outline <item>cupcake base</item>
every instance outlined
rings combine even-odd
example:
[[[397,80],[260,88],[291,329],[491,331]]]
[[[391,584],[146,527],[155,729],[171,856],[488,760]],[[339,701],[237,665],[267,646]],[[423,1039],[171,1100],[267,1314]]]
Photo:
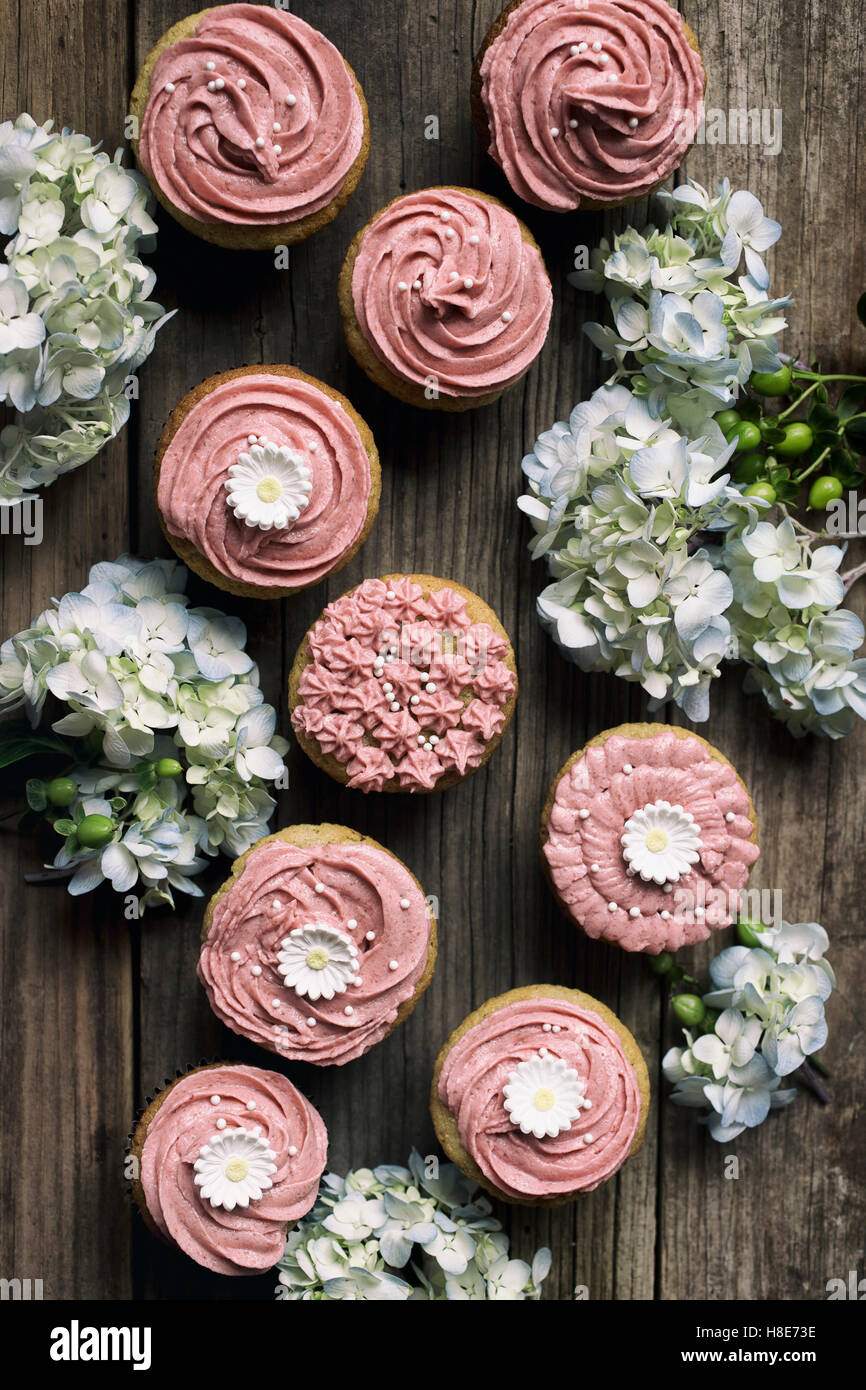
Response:
[[[641,1101],[639,1122],[628,1156],[633,1157],[643,1144],[651,1096],[648,1070],[642,1054],[633,1036],[612,1011],[593,997],[579,990],[555,985],[532,985],[515,989],[489,1000],[467,1016],[448,1038],[437,1056],[430,1093],[430,1110],[437,1138],[447,1156],[468,1176],[498,1200],[512,1205],[535,1207],[558,1207],[568,1205],[589,1193],[576,1192],[545,1198],[516,1197],[501,1190],[488,1179],[462,1144],[456,1118],[438,1096],[439,1078],[448,1053],[467,1032],[498,1011],[520,1001],[533,999],[558,998],[569,1000],[582,1009],[596,1013],[619,1037],[626,1057],[636,1073]]]
[[[401,195],[383,206],[356,234],[349,247],[338,280],[338,300],[346,340],[352,357],[372,381],[400,401],[423,409],[462,412],[492,404],[524,378],[526,372],[507,385],[481,396],[456,396],[442,392],[434,399],[428,398],[423,387],[395,374],[383,363],[362,331],[355,313],[352,286],[353,271],[362,240],[370,227],[385,210],[403,199]],[[452,188],[471,197],[502,207],[508,207],[500,199],[477,190],[455,185],[435,185],[431,187],[445,189]],[[531,246],[539,249],[530,231],[520,219],[516,219],[519,223],[522,240]]]
[[[154,500],[163,535],[183,563],[200,577],[216,587],[241,597],[264,599],[289,598],[322,582],[325,576],[321,576],[306,584],[282,587],[258,585],[231,578],[220,571],[188,539],[171,533],[166,525],[158,504],[158,491],[162,460],[173,437],[186,417],[200,401],[222,384],[233,379],[257,375],[284,376],[305,382],[339,404],[350,418],[359,434],[370,464],[370,489],[366,518],[361,532],[349,550],[328,572],[328,576],[336,573],[347,565],[367,538],[378,513],[381,496],[381,470],[377,448],[370,428],[342,393],[297,368],[283,364],[243,366],[213,375],[188,392],[173,410],[164,427],[157,447],[153,480]]]
[[[354,84],[362,108],[364,127],[361,147],[339,190],[326,206],[304,217],[286,223],[253,225],[218,221],[204,222],[194,218],[175,206],[143,168],[139,155],[139,139],[137,134],[131,141],[135,157],[160,205],[186,230],[208,243],[230,250],[266,250],[303,241],[330,223],[350,199],[364,170],[370,151],[370,131],[368,111],[363,90],[351,66],[342,59]],[[213,6],[187,16],[167,30],[148,53],[139,72],[130,97],[129,114],[136,122],[134,129],[140,131],[149,94],[152,73],[158,59],[166,49],[191,36],[202,19],[221,6]]]

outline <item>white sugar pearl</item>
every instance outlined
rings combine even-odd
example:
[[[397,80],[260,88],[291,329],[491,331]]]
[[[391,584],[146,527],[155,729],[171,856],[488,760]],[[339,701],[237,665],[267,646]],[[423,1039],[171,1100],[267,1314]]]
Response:
[[[420,699],[420,695],[414,695],[410,697],[410,704],[415,706],[419,703]]]
[[[426,747],[426,739],[425,735],[421,734],[418,737],[418,742],[422,747]]]
[[[215,61],[208,61],[205,66],[207,71],[215,71]]]
[[[445,235],[446,239],[453,239],[455,235],[454,231],[451,227],[446,227],[444,235]]]
[[[406,898],[400,898],[400,904],[401,909],[406,910],[410,907],[410,900]]]
[[[221,1097],[217,1094],[212,1094],[210,1097],[210,1103],[215,1106],[218,1106],[221,1102]]]
[[[726,813],[725,818],[726,822],[731,823],[735,820],[735,813],[731,811]]]
[[[386,591],[386,599],[389,601],[394,601],[396,597],[396,592],[390,589]]]
[[[469,237],[469,244],[474,245],[478,245],[480,241],[478,234],[474,234]]]
[[[245,79],[239,79],[238,85],[241,90],[245,89],[247,84]]]
[[[279,1009],[281,1006],[281,1001],[277,998],[273,998],[271,1002],[271,1007],[274,1009]]]
[[[393,684],[390,682],[384,682],[382,688],[384,693],[389,694],[393,691]]]
[[[631,129],[635,129],[638,126],[639,122],[637,117],[631,117],[628,121],[628,125]]]
[[[551,1026],[549,1023],[545,1023],[541,1026],[543,1027],[543,1031],[547,1032],[551,1032]]]
[[[248,435],[248,444],[253,445],[258,442],[258,437],[254,434],[250,434],[252,435]]]
[[[273,122],[273,131],[276,133],[280,131],[281,127],[279,122]]]
[[[318,895],[325,891],[325,885],[318,881],[315,885],[315,891]]]
[[[664,920],[670,920],[670,913],[667,909],[663,909],[660,913],[660,917]]]
[[[172,94],[175,90],[175,85],[168,81],[165,85],[165,91]]]
[[[599,57],[599,65],[606,65],[609,61],[609,55],[603,52]]]
[[[279,156],[282,152],[282,147],[276,143],[273,147],[274,153]]]
[[[298,1150],[296,1146],[290,1145],[287,1151],[289,1156],[293,1157],[297,1155]]]
[[[251,969],[252,976],[258,977],[262,975],[262,967],[258,965],[254,965]]]
[[[634,906],[629,909],[629,917],[636,918],[640,916],[640,909],[636,906]]]
[[[371,941],[375,940],[376,933],[372,929],[366,933],[366,940]]]
[[[306,1021],[308,1026],[312,1027],[316,1026],[317,1022],[316,1018],[312,1016],[309,1016]]]
[[[390,708],[391,712],[399,712],[400,708],[401,708],[399,702],[395,700],[391,703]]]
[[[703,919],[705,915],[705,908],[698,906],[695,909],[695,917],[699,919]]]
[[[285,98],[286,102],[290,106],[294,106],[296,103],[296,97],[291,93],[287,93]]]
[[[587,50],[588,46],[588,42],[582,42],[578,44],[578,52],[581,53]]]
[[[594,1143],[594,1136],[591,1132],[584,1135],[584,1143],[587,1145]]]
[[[594,1104],[590,1099],[586,1098],[582,1102],[582,1108],[586,1110],[590,1110]]]
[[[549,1055],[547,1047],[541,1047],[539,1051],[538,1055],[543,1058]]]
[[[272,901],[272,909],[276,911],[280,909],[281,904],[279,898],[274,898]]]
[[[587,808],[581,808],[578,814],[581,820],[585,820],[589,818],[590,813]]]
[[[221,78],[217,78],[214,85],[217,90],[222,90],[225,86],[225,81]]]
[[[357,920],[353,918],[348,919],[346,924],[349,929],[352,930],[357,928],[358,924]]]
[[[673,890],[673,886],[669,883],[665,883],[663,886],[663,890],[666,894],[670,894]]]
[[[633,771],[633,766],[629,763],[624,764],[622,769],[625,774],[631,774]]]
[[[431,747],[435,746],[439,741],[439,735],[434,734],[429,737],[429,743]]]
[[[422,283],[420,279],[413,282],[413,288],[416,290],[420,290],[422,287]]]
[[[442,221],[446,223],[450,221],[451,213],[448,211],[441,211],[439,215]]]
[[[216,1122],[217,1129],[221,1130],[226,1127],[226,1121],[224,1118],[220,1117]]]
[[[307,447],[310,453],[316,453],[318,450],[318,443],[314,441],[310,441]]]
[[[344,1014],[347,1016],[352,1016],[354,1012],[353,1006],[347,1004],[344,1008]]]
[[[260,136],[256,138],[255,142],[256,148],[263,148],[265,143],[264,138]]]
[[[580,53],[580,49],[578,45],[571,45],[570,52],[571,56],[576,56]]]
[[[507,323],[511,321],[512,316],[509,311],[504,311],[501,316],[503,321]]]
[[[553,1031],[556,1035],[562,1031],[561,1025],[553,1025]]]
[[[390,960],[389,963],[389,970],[394,971],[398,969],[399,964],[397,960]]]
[[[553,138],[557,138],[559,136],[560,132],[558,127],[553,127],[550,129],[550,133]]]
[[[464,288],[468,290],[474,288],[474,280],[470,277],[468,277],[463,280]]]
[[[608,911],[612,913],[618,910],[618,906],[616,902],[612,901],[608,903]]]
[[[402,292],[406,291],[408,287],[406,283],[402,280],[397,283],[397,287],[398,291]]]
[[[257,1104],[255,1100],[251,1100],[246,1103],[247,1110],[252,1110],[256,1109],[256,1104]]]
[[[578,121],[573,118],[569,120],[569,127],[572,129],[578,129]]]
[[[216,89],[216,85],[214,81],[209,81],[207,84],[207,88],[210,92],[214,92]]]
[[[435,693],[437,688],[435,682],[429,681],[425,684],[425,691],[428,693]]]
[[[589,866],[592,873],[598,873],[600,870],[600,865],[597,863],[593,863]]]
[[[233,962],[239,961],[241,957],[239,951],[232,951],[230,957]]]
[[[618,74],[614,73],[609,73],[607,79],[609,84],[613,84],[617,83],[619,79]]]
[[[592,45],[592,50],[595,52],[601,52],[602,48],[602,45],[600,41],[595,41]]]

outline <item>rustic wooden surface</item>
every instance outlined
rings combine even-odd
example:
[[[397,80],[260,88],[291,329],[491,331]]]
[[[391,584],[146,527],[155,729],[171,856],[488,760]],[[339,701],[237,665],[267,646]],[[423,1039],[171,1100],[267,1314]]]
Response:
[[[291,362],[343,389],[372,425],[384,463],[383,507],[370,539],[346,572],[291,604],[236,603],[286,732],[285,676],[298,640],[324,603],[365,576],[399,569],[432,571],[467,583],[494,604],[515,641],[522,680],[516,719],[501,748],[484,771],[441,798],[368,798],[336,787],[295,752],[278,822],[340,820],[385,841],[441,900],[441,947],[436,980],[408,1024],[361,1061],[333,1071],[287,1066],[327,1119],[333,1168],[404,1160],[411,1146],[433,1149],[425,1098],[434,1057],[443,1037],[476,1004],[512,986],[549,980],[580,985],[613,1006],[636,1035],[649,1061],[655,1096],[646,1145],[613,1183],[570,1209],[504,1212],[518,1254],[548,1243],[555,1254],[546,1296],[570,1299],[579,1284],[595,1299],[823,1299],[827,1280],[863,1265],[862,1092],[864,1081],[862,880],[866,729],[840,744],[793,742],[731,671],[715,691],[707,734],[734,762],[755,795],[763,852],[752,883],[782,890],[785,916],[825,922],[841,984],[830,1005],[833,1104],[824,1111],[810,1095],[734,1145],[721,1147],[665,1100],[658,1059],[673,1039],[660,988],[643,961],[584,939],[557,914],[536,862],[536,823],[550,777],[569,753],[602,728],[645,715],[639,695],[610,677],[584,677],[563,662],[536,623],[533,603],[544,573],[528,559],[526,530],[514,506],[524,448],[601,380],[598,363],[579,328],[599,307],[564,283],[575,244],[594,244],[607,226],[642,221],[644,210],[560,218],[519,207],[542,246],[556,286],[553,329],[539,366],[499,405],[465,416],[416,412],[379,393],[346,358],[334,295],[337,271],[352,233],[399,191],[450,181],[511,196],[491,164],[480,159],[468,115],[471,58],[500,5],[494,0],[297,0],[293,8],[325,30],[356,68],[370,104],[373,153],[357,194],[333,225],[292,253],[290,270],[276,271],[270,255],[221,252],[192,239],[161,214],[157,298],[181,309],[141,372],[141,397],[125,434],[84,470],[60,481],[45,495],[45,543],[28,549],[12,537],[0,542],[3,636],[21,628],[51,597],[81,586],[89,564],[130,549],[144,555],[165,553],[151,499],[152,454],[164,419],[184,391],[212,372],[245,363]],[[24,887],[22,874],[38,866],[37,849],[4,824],[1,843],[3,1082],[0,1275],[44,1279],[45,1298],[269,1298],[273,1277],[221,1281],[153,1240],[130,1210],[123,1175],[124,1142],[135,1108],[175,1070],[211,1056],[281,1066],[217,1025],[194,975],[201,907],[125,923],[110,889],[74,902],[61,889]],[[864,370],[866,345],[852,305],[866,282],[863,259],[866,186],[859,158],[864,94],[864,11],[859,1],[687,0],[685,14],[702,41],[712,106],[781,108],[783,148],[775,159],[747,146],[696,147],[687,171],[705,183],[725,175],[757,192],[785,235],[770,257],[775,286],[796,292],[786,347],[816,353],[829,368]],[[180,0],[2,0],[2,118],[25,109],[118,145],[135,66],[162,32],[193,7]],[[424,117],[439,117],[439,141],[424,139]],[[222,605],[226,597],[195,584],[196,597]],[[724,1177],[729,1153],[739,1157],[739,1178]]]

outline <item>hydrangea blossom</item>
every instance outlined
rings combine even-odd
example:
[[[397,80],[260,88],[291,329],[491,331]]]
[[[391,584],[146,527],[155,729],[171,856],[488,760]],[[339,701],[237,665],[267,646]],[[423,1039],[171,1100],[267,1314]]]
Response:
[[[117,891],[125,894],[141,883],[143,905],[173,901],[172,889],[202,895],[193,878],[206,863],[202,855],[242,853],[264,835],[276,803],[264,784],[282,777],[288,742],[276,733],[276,714],[264,701],[257,668],[245,649],[246,631],[242,623],[210,608],[191,608],[184,592],[188,573],[177,561],[122,558],[94,565],[82,592],[66,595],[0,647],[0,711],[22,709],[34,728],[46,718],[49,696],[57,703],[48,716],[53,731],[69,741],[77,794],[58,825],[68,827],[65,841],[52,866],[70,874],[69,892],[83,894],[107,879]],[[98,849],[86,848],[75,833],[84,817],[95,813],[113,820],[112,841]],[[161,759],[183,757],[183,781],[157,775]]]
[[[26,114],[0,125],[0,233],[6,234],[5,264],[0,265],[0,399],[20,415],[0,432],[0,505],[8,505],[30,490],[45,486],[91,459],[124,425],[129,415],[128,379],[152,351],[156,331],[171,317],[150,299],[156,276],[138,257],[156,233],[147,186],[139,174],[123,169],[120,149],[113,160],[80,133],[52,131],[52,122],[39,126]]]
[[[384,1301],[537,1300],[551,1265],[551,1251],[540,1248],[531,1265],[509,1256],[509,1242],[486,1197],[452,1164],[441,1164],[429,1175],[425,1160],[413,1149],[408,1167],[387,1165],[351,1171],[344,1177],[329,1173],[323,1178],[316,1206],[288,1235],[286,1249],[278,1267],[277,1299],[312,1301],[365,1300]]]
[[[687,1046],[671,1048],[662,1060],[665,1075],[675,1088],[670,1099],[678,1105],[700,1109],[713,1138],[724,1144],[762,1123],[772,1109],[789,1105],[797,1096],[796,1088],[781,1089],[781,1082],[827,1042],[824,1005],[837,981],[825,954],[829,944],[827,932],[817,923],[782,924],[756,933],[758,947],[735,946],[722,951],[711,963],[710,972],[715,988],[704,996],[712,1028],[698,1036],[684,1029]]]

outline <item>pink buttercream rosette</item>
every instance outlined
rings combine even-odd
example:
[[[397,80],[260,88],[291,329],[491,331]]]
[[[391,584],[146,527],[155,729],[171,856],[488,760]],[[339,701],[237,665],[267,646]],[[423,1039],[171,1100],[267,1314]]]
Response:
[[[470,618],[466,594],[435,579],[425,588],[406,575],[368,580],[327,607],[307,635],[299,655],[300,673],[292,689],[292,724],[303,741],[326,758],[326,770],[360,790],[426,792],[451,784],[478,768],[505,728],[517,687],[510,644],[500,628]]]
[[[747,792],[733,767],[700,738],[662,726],[648,737],[625,736],[615,732],[590,745],[556,777],[542,831],[542,853],[557,896],[570,917],[593,939],[600,938],[629,950],[656,954],[707,939],[711,930],[728,926],[734,920],[750,869],[759,854],[753,808]],[[626,822],[638,811],[662,800],[692,816],[700,841],[697,862],[675,882],[661,885],[631,873],[621,845]]]
[[[228,1275],[256,1274],[272,1267],[283,1253],[287,1228],[312,1208],[327,1158],[327,1130],[318,1112],[283,1075],[249,1066],[224,1065],[193,1070],[171,1086],[148,1121],[140,1157],[140,1191],[148,1216],[160,1233],[206,1269]],[[245,1207],[212,1206],[195,1183],[195,1164],[203,1147],[218,1136],[240,1128],[257,1129],[273,1155],[270,1187]]]

